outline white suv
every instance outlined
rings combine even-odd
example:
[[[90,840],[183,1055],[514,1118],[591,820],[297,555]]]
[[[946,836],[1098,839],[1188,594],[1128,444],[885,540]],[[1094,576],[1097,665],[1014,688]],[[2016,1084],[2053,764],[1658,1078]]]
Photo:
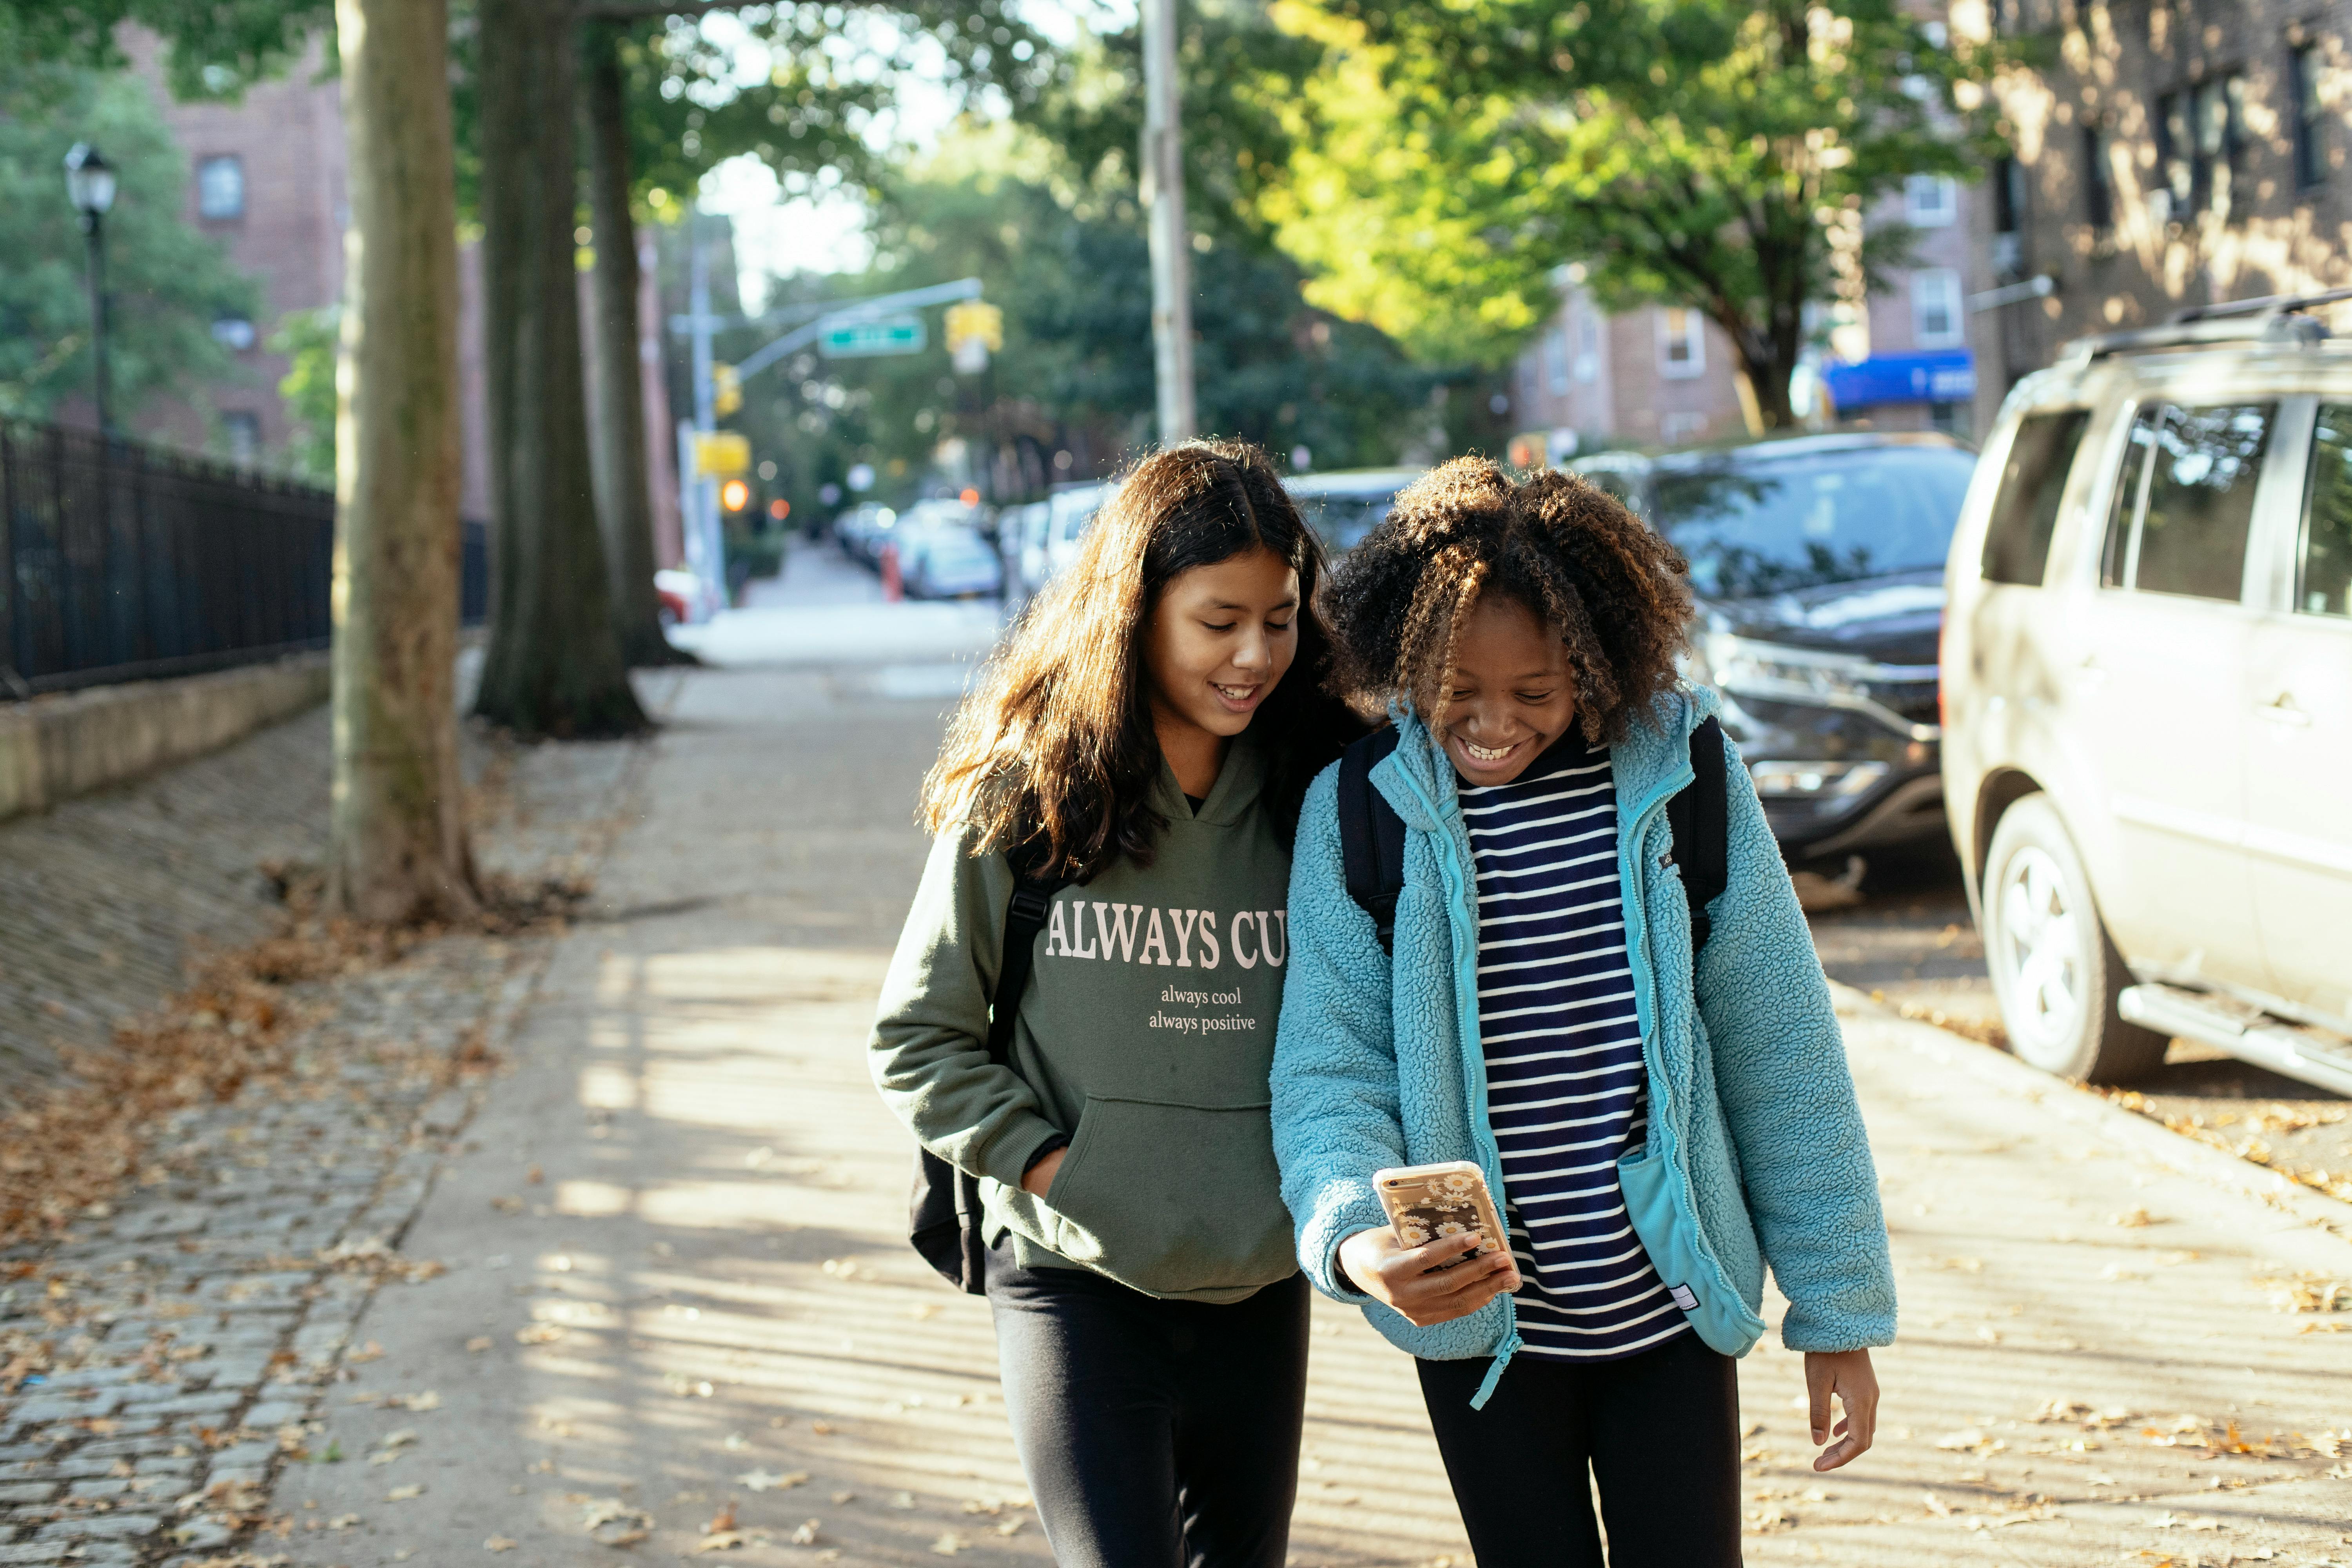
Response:
[[[2011,392],[1977,472],[1951,547],[1942,658],[1943,772],[1948,813],[2012,1047],[2029,1062],[2070,1078],[2122,1080],[2160,1064],[2169,1037],[2193,1037],[2322,1087],[2352,1094],[2352,342],[2336,342],[2304,310],[2352,291],[2185,311],[2168,326],[2084,340]]]

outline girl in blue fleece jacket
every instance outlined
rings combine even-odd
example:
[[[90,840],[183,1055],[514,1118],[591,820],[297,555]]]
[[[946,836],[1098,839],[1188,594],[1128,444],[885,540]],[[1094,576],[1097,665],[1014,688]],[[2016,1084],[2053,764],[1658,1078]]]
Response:
[[[1370,778],[1407,829],[1391,955],[1346,887],[1334,765],[1309,788],[1298,829],[1289,900],[1293,946],[1272,1077],[1276,1151],[1307,1274],[1415,1356],[1437,1439],[1479,1562],[1500,1566],[1602,1563],[1587,1473],[1596,1481],[1615,1567],[1712,1568],[1738,1563],[1737,1358],[1756,1342],[1765,1265],[1790,1300],[1781,1342],[1805,1353],[1817,1470],[1842,1467],[1871,1446],[1878,1394],[1867,1348],[1892,1342],[1895,1300],[1873,1165],[1824,977],[1750,780],[1725,746],[1729,879],[1696,953],[1664,807],[1693,777],[1689,736],[1717,708],[1713,693],[1677,681],[1675,664],[1691,611],[1684,561],[1608,494],[1556,472],[1515,483],[1489,461],[1464,458],[1418,481],[1334,575],[1328,600],[1338,685],[1358,702],[1387,704],[1398,740]],[[1477,1235],[1399,1238],[1370,1181],[1381,1166],[1475,1161],[1505,1212],[1509,1245],[1480,1256]]]

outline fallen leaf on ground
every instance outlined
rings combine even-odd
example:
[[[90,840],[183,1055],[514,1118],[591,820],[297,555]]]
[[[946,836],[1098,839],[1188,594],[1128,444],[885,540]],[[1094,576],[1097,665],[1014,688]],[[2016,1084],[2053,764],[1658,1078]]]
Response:
[[[528,1345],[552,1343],[563,1338],[565,1333],[564,1328],[552,1323],[537,1322],[518,1331],[514,1336],[517,1342]]]
[[[787,1489],[805,1483],[809,1479],[806,1472],[778,1473],[756,1469],[735,1478],[737,1483],[756,1493],[771,1489]]]
[[[656,1523],[653,1516],[616,1497],[585,1500],[583,1522],[593,1540],[608,1546],[624,1547],[646,1539]]]
[[[811,1519],[806,1521],[794,1531],[791,1538],[792,1543],[798,1545],[813,1545],[818,1542],[821,1527],[821,1521]]]
[[[328,1529],[341,1531],[359,1526],[362,1522],[362,1517],[356,1513],[349,1513],[334,1517],[328,1522]]]
[[[810,1424],[810,1430],[814,1434],[820,1436],[828,1436],[834,1434],[835,1428],[832,1424],[823,1421],[814,1421]]]
[[[737,1524],[738,1509],[735,1500],[730,1499],[714,1517],[704,1525],[705,1534],[715,1535],[735,1531]]]
[[[426,1489],[421,1484],[411,1484],[392,1489],[387,1492],[385,1500],[390,1501],[408,1500],[422,1496]]]
[[[484,1335],[473,1337],[466,1342],[465,1350],[470,1353],[481,1353],[491,1349],[494,1342],[490,1336]]]
[[[732,1549],[746,1544],[748,1538],[743,1531],[730,1531],[709,1533],[691,1550],[695,1554]]]
[[[742,1451],[749,1447],[749,1441],[745,1435],[740,1432],[729,1434],[722,1443],[722,1447],[729,1451]]]
[[[438,1409],[442,1402],[436,1392],[428,1390],[407,1395],[393,1395],[386,1401],[388,1405],[402,1407],[415,1413],[427,1413]]]
[[[1928,1512],[1939,1518],[1948,1518],[1951,1516],[1951,1507],[1934,1492],[1923,1493],[1923,1503]]]
[[[514,1549],[518,1543],[514,1539],[494,1534],[486,1539],[484,1545],[485,1549],[492,1552],[502,1552]]]
[[[345,1358],[347,1363],[352,1364],[362,1364],[383,1358],[385,1353],[380,1343],[369,1340],[362,1348],[349,1352]]]

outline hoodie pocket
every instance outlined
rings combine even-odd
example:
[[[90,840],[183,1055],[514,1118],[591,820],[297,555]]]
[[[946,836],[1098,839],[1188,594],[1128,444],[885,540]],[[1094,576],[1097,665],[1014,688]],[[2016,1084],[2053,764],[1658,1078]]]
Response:
[[[1069,1151],[1045,1199],[1055,1252],[1137,1289],[1160,1295],[1259,1286],[1283,1279],[1297,1269],[1290,1217],[1280,1198],[1279,1173],[1272,1147],[1269,1103],[1220,1109],[1130,1099],[1088,1097]]]
[[[1717,1265],[1706,1254],[1695,1220],[1687,1216],[1686,1205],[1675,1203],[1675,1173],[1654,1139],[1643,1152],[1620,1161],[1617,1166],[1623,1201],[1632,1225],[1675,1302],[1710,1349],[1733,1357],[1743,1356],[1757,1342],[1767,1325],[1740,1298]]]

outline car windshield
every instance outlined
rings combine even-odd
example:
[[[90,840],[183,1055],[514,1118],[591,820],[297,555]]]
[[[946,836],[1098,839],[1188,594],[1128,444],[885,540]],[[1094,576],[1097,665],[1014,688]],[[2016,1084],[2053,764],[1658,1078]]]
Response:
[[[1958,448],[1885,447],[1787,457],[1734,454],[1691,467],[1661,468],[1653,479],[1649,521],[1690,560],[1693,586],[1710,598],[1740,599],[1942,566],[1974,466],[1974,456]]]

